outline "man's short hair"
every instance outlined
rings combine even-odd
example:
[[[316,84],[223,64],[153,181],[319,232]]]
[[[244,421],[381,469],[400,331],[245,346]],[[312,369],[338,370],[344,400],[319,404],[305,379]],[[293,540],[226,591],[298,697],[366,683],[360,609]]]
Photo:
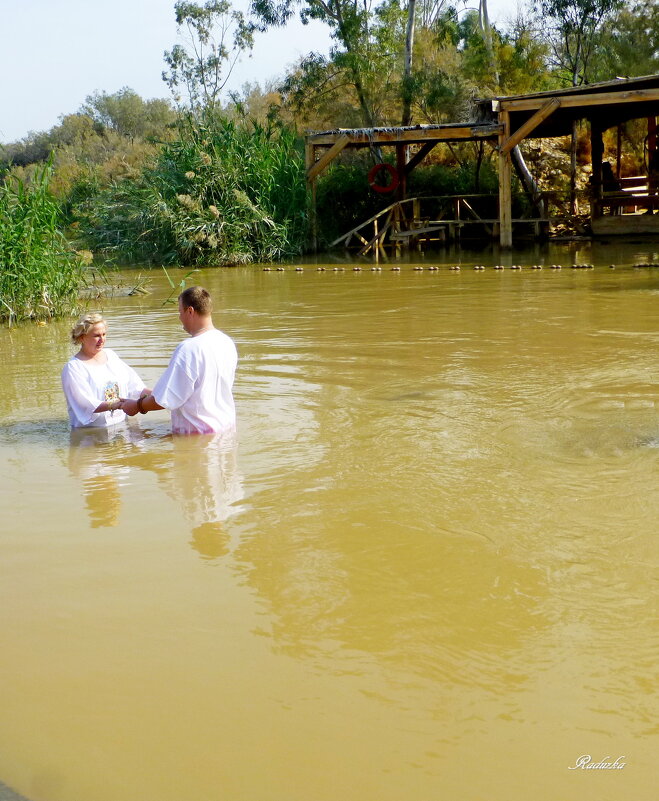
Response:
[[[178,297],[184,309],[191,306],[197,314],[204,316],[209,316],[212,312],[212,304],[211,297],[208,291],[202,287],[198,286],[187,287]]]

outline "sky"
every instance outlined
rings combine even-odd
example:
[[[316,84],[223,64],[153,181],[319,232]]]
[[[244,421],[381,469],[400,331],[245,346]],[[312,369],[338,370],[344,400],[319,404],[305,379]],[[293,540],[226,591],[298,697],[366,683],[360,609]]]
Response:
[[[77,112],[87,97],[95,92],[114,93],[128,86],[145,99],[169,97],[169,90],[160,77],[164,68],[163,53],[179,41],[174,16],[174,0],[0,0],[0,143],[19,141],[30,132],[46,131],[58,124],[60,116]],[[238,90],[247,82],[262,84],[281,75],[303,55],[313,50],[326,53],[331,45],[327,27],[318,22],[304,26],[295,21],[286,28],[257,35],[251,57],[244,56],[234,70],[227,88]],[[490,21],[502,20],[514,14],[518,0],[488,0]],[[246,7],[247,0],[233,0],[234,8]]]

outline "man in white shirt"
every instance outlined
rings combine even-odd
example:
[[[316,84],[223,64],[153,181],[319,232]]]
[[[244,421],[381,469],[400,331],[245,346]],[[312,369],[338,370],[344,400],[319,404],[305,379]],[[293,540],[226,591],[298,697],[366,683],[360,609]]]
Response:
[[[232,390],[237,362],[236,348],[231,338],[213,326],[211,297],[205,288],[194,286],[184,290],[179,297],[179,317],[184,328],[191,337],[177,346],[165,371],[156,384],[151,394],[136,400],[124,400],[121,407],[128,416],[164,408],[171,410],[172,432],[182,434],[200,433],[205,434],[220,433],[235,428],[236,418]]]

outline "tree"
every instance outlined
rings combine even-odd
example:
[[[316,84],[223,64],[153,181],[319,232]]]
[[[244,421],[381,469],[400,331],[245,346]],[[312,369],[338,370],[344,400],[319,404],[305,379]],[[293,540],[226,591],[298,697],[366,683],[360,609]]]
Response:
[[[376,109],[382,106],[382,97],[389,94],[391,73],[402,52],[399,42],[404,40],[404,16],[396,0],[386,0],[374,6],[369,0],[283,0],[279,4],[274,0],[253,0],[252,8],[262,30],[286,24],[299,8],[300,21],[318,20],[329,26],[335,44],[328,58],[313,53],[303,60],[303,72],[310,76],[309,66],[325,83],[329,78],[354,91],[363,127],[374,127],[381,119]],[[400,84],[400,64],[399,71],[393,83],[397,91]]]
[[[169,69],[162,73],[163,80],[167,83],[177,103],[187,105],[194,114],[204,110],[212,113],[229,78],[238,58],[243,51],[253,46],[253,28],[246,20],[242,12],[233,10],[228,0],[208,0],[202,5],[180,0],[175,5],[176,20],[179,31],[187,30],[187,47],[177,44],[163,55]],[[188,96],[184,99],[181,95],[181,91]]]
[[[411,121],[412,91],[411,90],[413,57],[415,26],[416,4],[416,0],[408,0],[408,13],[406,30],[404,66],[402,89],[403,107],[401,125],[408,126]]]
[[[144,100],[129,87],[124,87],[116,93],[97,92],[87,97],[80,110],[80,114],[86,114],[100,126],[114,131],[123,136],[144,138],[162,138],[166,133],[167,128],[173,125],[177,115],[168,100],[160,99]]]
[[[496,85],[499,86],[499,76],[493,43],[492,30],[490,25],[487,4],[487,0],[479,0],[479,25],[483,38],[486,51],[488,55],[490,71]]]
[[[496,36],[497,44],[496,56],[500,74],[499,86],[501,94],[521,94],[548,90],[556,86],[556,78],[547,68],[547,59],[549,46],[545,38],[539,33],[530,16],[518,11],[517,16],[508,23],[504,32],[500,37]]]
[[[595,43],[603,21],[622,5],[621,0],[540,0],[540,11],[544,24],[548,29],[554,64],[574,87],[588,82],[588,74]],[[576,176],[577,124],[576,120],[572,123],[571,146],[570,205],[573,216],[577,212],[576,201]]]
[[[596,43],[598,58],[592,67],[591,76],[598,80],[607,80],[615,76],[630,77],[649,75],[659,72],[659,4],[654,0],[638,0],[625,6],[604,22]]]
[[[571,85],[577,86],[588,82],[588,72],[598,34],[604,21],[623,4],[620,0],[540,0],[539,9],[543,27],[547,31],[552,53],[553,64],[565,75]]]

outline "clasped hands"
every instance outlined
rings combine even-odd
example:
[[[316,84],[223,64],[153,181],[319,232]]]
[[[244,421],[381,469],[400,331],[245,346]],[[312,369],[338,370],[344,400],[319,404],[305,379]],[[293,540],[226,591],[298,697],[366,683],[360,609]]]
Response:
[[[143,399],[151,395],[151,391],[144,391],[137,400],[128,398],[122,399],[121,407],[125,414],[130,417],[134,416],[139,412],[146,413],[141,407],[141,403]]]

